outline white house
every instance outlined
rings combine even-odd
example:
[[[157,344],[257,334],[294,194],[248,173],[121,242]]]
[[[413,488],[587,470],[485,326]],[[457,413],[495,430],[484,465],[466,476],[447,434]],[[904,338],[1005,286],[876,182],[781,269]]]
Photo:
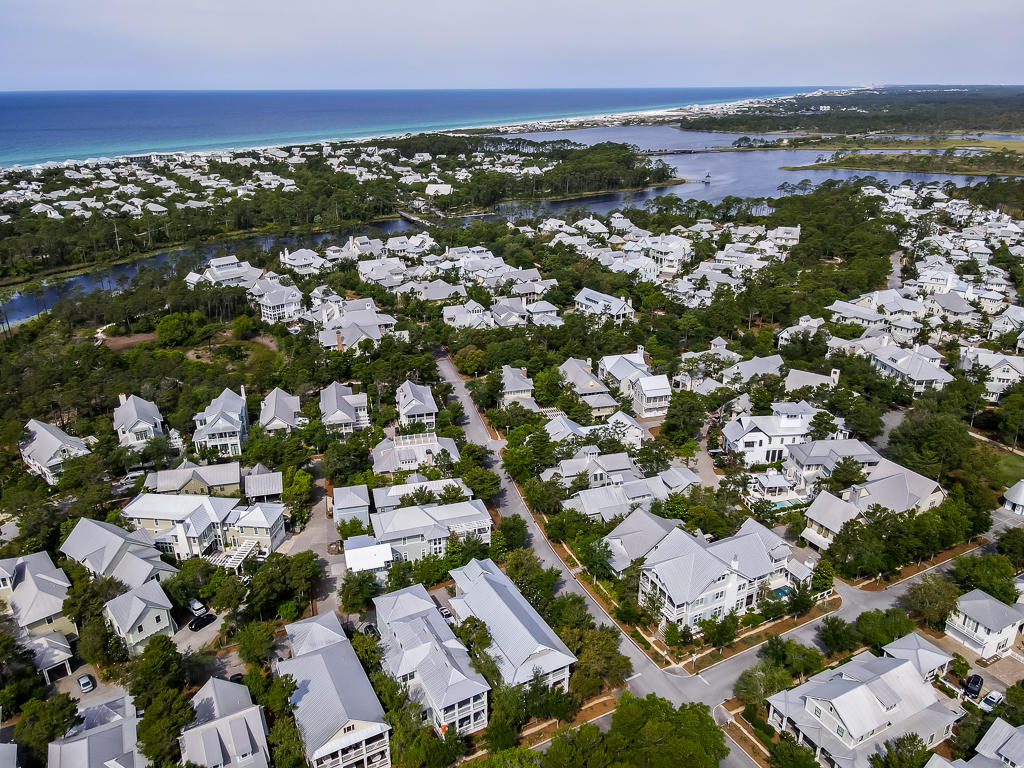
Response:
[[[871,756],[885,751],[885,743],[907,734],[918,734],[929,749],[948,739],[955,723],[964,713],[954,701],[939,697],[935,688],[921,678],[917,668],[910,660],[875,656],[869,651],[864,651],[847,663],[812,676],[807,682],[767,698],[768,721],[777,732],[788,732],[810,748],[823,764],[832,768],[869,768]]]
[[[407,685],[410,697],[422,706],[424,714],[441,738],[451,729],[464,736],[480,731],[487,726],[488,714],[487,700],[490,687],[482,675],[473,668],[467,651],[438,611],[437,605],[420,583],[410,587],[373,598],[383,653],[382,666],[391,676]]]
[[[190,701],[196,718],[183,729],[179,739],[183,763],[211,768],[265,768],[269,763],[269,752],[266,737],[268,729],[263,707],[253,703],[249,689],[244,685],[212,676]]]
[[[259,420],[259,424],[264,430],[271,432],[282,430],[289,434],[293,429],[304,426],[308,423],[308,419],[301,415],[299,398],[284,391],[279,388],[275,388],[262,400]]]
[[[143,448],[148,441],[158,435],[166,434],[163,423],[163,418],[156,404],[135,395],[127,396],[122,392],[119,396],[119,404],[113,411],[113,425],[121,446],[137,449]],[[173,444],[176,438],[180,449],[180,438],[172,431],[171,438]]]
[[[734,536],[710,542],[702,534],[692,535],[680,528],[673,528],[646,555],[641,571],[639,599],[643,605],[651,593],[657,595],[661,603],[660,625],[673,622],[699,630],[699,621],[719,617],[735,610],[740,614],[757,609],[763,590],[781,589],[809,576],[811,571],[799,563],[789,566],[790,548],[782,538],[752,519],[747,519]]]
[[[444,556],[449,539],[453,534],[462,540],[471,535],[486,543],[490,542],[492,523],[491,517],[482,501],[474,499],[448,504],[415,505],[400,507],[384,512],[375,512],[370,515],[371,523],[378,543],[391,545],[399,558],[413,562],[429,554]]]
[[[416,470],[422,466],[431,466],[445,454],[452,463],[459,462],[460,454],[454,440],[450,438],[439,437],[432,432],[421,434],[397,435],[393,438],[386,438],[371,449],[373,473],[391,475],[399,472]]]
[[[810,439],[811,423],[816,414],[823,412],[802,400],[798,402],[777,402],[772,404],[772,414],[763,416],[741,416],[727,423],[723,428],[723,447],[730,452],[742,452],[747,466],[783,461],[788,455],[789,446],[806,442]],[[841,425],[830,437],[840,439],[848,434]]]
[[[1006,492],[1004,496],[1003,508],[1010,512],[1019,515],[1024,515],[1024,480],[1019,480],[1010,488]]]
[[[26,424],[27,438],[20,443],[20,453],[30,473],[40,476],[50,485],[55,485],[64,467],[64,462],[90,453],[85,440],[68,434],[56,426],[33,419]]]
[[[416,422],[425,425],[427,429],[433,429],[436,424],[437,406],[430,388],[407,380],[398,387],[396,394],[396,402],[399,415],[398,419],[400,426],[405,427]]]
[[[538,675],[546,685],[567,691],[571,665],[577,660],[558,636],[523,596],[511,580],[490,560],[473,559],[464,567],[450,570],[450,574],[455,582],[456,593],[449,603],[455,616],[461,622],[472,616],[482,621],[493,639],[488,651],[495,661],[503,681],[509,685],[526,685]]]
[[[211,448],[221,455],[237,456],[241,454],[241,449],[247,438],[248,424],[244,385],[239,394],[225,388],[218,397],[214,398],[206,409],[192,416],[196,427],[193,437],[193,441],[197,449]]]
[[[165,580],[177,573],[177,569],[163,560],[152,537],[144,530],[128,531],[112,524],[87,518],[81,518],[60,548],[61,553],[81,564],[94,576],[102,578],[109,577],[114,578],[130,587],[137,587],[149,581]]]
[[[290,675],[297,686],[291,696],[295,721],[304,745],[307,763],[318,768],[390,768],[391,762],[388,735],[390,731],[383,710],[335,612],[331,611],[290,624],[285,627],[291,647],[291,658],[276,662],[276,671],[279,676]]]
[[[263,321],[269,323],[287,322],[298,318],[302,311],[302,292],[294,286],[278,285],[260,296],[257,301]]]
[[[338,382],[333,382],[320,392],[320,410],[323,424],[326,428],[344,435],[350,434],[354,431],[363,429],[369,426],[368,403],[366,393],[353,394],[351,387],[343,385]]]
[[[631,299],[624,297],[618,298],[587,288],[582,288],[575,298],[575,308],[577,312],[603,319],[610,319],[617,324],[634,319],[635,315]]]
[[[386,582],[387,576],[396,558],[394,550],[387,544],[379,544],[373,536],[367,535],[358,535],[344,539],[342,545],[346,571],[357,573],[369,571],[382,583]]]
[[[667,377],[663,374],[645,376],[636,380],[632,388],[632,394],[633,408],[638,418],[651,418],[664,417],[667,413],[669,407],[672,391],[671,385]]]
[[[349,520],[356,519],[360,521],[364,527],[369,525],[369,514],[370,504],[369,491],[366,485],[357,485],[344,487],[333,487],[333,498],[332,519],[337,523]]]
[[[1006,655],[1012,649],[1024,618],[1024,609],[1021,604],[1007,605],[978,588],[963,595],[958,599],[956,608],[946,620],[945,631],[952,638],[983,659]]]
[[[506,407],[512,403],[516,403],[529,410],[537,410],[537,405],[533,398],[534,385],[532,379],[526,375],[526,369],[515,368],[503,364],[501,371],[502,390],[498,404],[500,408]]]
[[[124,640],[130,654],[134,656],[142,652],[149,638],[158,634],[172,637],[178,629],[171,614],[172,603],[156,580],[150,580],[111,600],[104,605],[103,614],[113,631]]]

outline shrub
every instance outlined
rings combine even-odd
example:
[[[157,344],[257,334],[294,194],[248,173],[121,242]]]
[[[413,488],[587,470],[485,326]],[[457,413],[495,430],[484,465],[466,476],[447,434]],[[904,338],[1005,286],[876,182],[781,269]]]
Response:
[[[751,627],[759,625],[765,621],[765,617],[757,613],[750,613],[742,615],[741,622],[744,627]]]

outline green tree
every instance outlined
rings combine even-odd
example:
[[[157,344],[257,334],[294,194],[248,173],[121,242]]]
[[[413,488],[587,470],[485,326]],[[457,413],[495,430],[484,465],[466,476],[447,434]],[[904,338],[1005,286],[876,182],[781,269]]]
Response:
[[[493,471],[480,467],[476,467],[464,474],[462,479],[466,485],[474,494],[478,498],[485,501],[493,499],[501,489],[499,476]]]
[[[359,614],[364,616],[373,598],[381,593],[381,587],[373,573],[369,571],[356,572],[348,571],[345,576],[338,593],[343,608],[346,612]]]
[[[917,733],[909,733],[885,742],[884,752],[869,754],[869,763],[872,768],[922,768],[929,758],[929,751],[922,738]]]
[[[1002,602],[1012,605],[1017,601],[1018,592],[1014,580],[1014,568],[1009,558],[1001,554],[987,554],[955,557],[949,577],[964,591],[979,589]]]
[[[165,691],[179,692],[185,687],[186,675],[182,655],[175,646],[172,639],[164,635],[154,635],[148,640],[142,653],[134,668],[129,685],[129,690],[137,707],[143,710],[147,709],[156,696]]]
[[[806,584],[797,584],[793,588],[788,597],[787,602],[787,611],[796,616],[802,616],[809,612],[815,605],[814,594],[810,585]]]
[[[790,686],[793,678],[792,674],[783,666],[769,659],[760,659],[757,663],[744,669],[738,677],[734,687],[734,694],[746,703],[759,707],[769,697]]]
[[[28,751],[35,765],[46,765],[49,743],[63,736],[74,726],[81,723],[83,719],[78,715],[77,702],[69,694],[61,693],[48,700],[33,699],[25,703],[21,710],[21,716],[14,728],[14,739]]]
[[[997,542],[997,552],[1007,557],[1015,569],[1020,569],[1024,568],[1024,528],[1011,527],[1004,530],[999,536]]]
[[[855,650],[860,644],[860,637],[854,625],[836,616],[825,616],[819,625],[817,631],[818,638],[825,647],[829,654],[836,654]]]
[[[716,648],[720,649],[734,641],[738,631],[740,619],[737,613],[733,610],[717,619],[711,618],[700,622],[700,626],[707,641]]]
[[[772,768],[821,768],[812,750],[799,742],[789,732],[783,732],[778,743],[774,744],[770,749],[769,763]]]
[[[811,418],[809,436],[811,440],[824,440],[835,434],[837,427],[834,419],[828,411],[820,410]]]
[[[276,768],[304,768],[308,765],[305,752],[305,746],[293,716],[289,715],[277,718],[268,733],[267,740],[271,751],[272,763]]]
[[[855,624],[857,632],[864,643],[873,647],[878,651],[884,646],[898,638],[910,633],[915,630],[915,624],[902,609],[893,607],[884,611],[878,609],[861,613],[858,617]]]
[[[815,567],[812,574],[811,585],[813,592],[820,593],[832,588],[834,584],[835,570],[831,562],[823,559]]]
[[[698,435],[707,417],[708,411],[706,399],[701,395],[695,392],[684,390],[680,390],[672,393],[666,415],[662,425],[661,434],[677,447]]]
[[[140,751],[156,766],[169,766],[179,763],[181,756],[179,737],[183,728],[195,719],[195,713],[181,692],[168,689],[162,691],[152,699],[138,723],[137,734]]]
[[[912,614],[916,615],[934,629],[940,629],[956,606],[960,591],[956,585],[940,574],[933,573],[922,576],[920,580],[910,585],[899,601],[900,605]]]
[[[271,622],[263,622],[257,621],[246,624],[238,634],[238,656],[247,664],[259,666],[265,663],[274,645],[274,635],[275,625]]]

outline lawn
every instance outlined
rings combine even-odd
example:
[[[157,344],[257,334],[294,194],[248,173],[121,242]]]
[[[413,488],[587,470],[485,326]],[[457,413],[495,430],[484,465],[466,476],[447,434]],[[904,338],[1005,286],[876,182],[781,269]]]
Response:
[[[1024,456],[1013,453],[1004,453],[1000,457],[993,474],[993,479],[998,481],[1007,487],[1013,486],[1016,482],[1024,477]]]

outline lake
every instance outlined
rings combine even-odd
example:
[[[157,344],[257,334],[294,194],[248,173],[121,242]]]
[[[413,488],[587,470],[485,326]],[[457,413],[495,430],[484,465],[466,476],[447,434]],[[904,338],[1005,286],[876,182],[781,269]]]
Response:
[[[780,166],[808,165],[832,153],[818,150],[754,150],[739,152],[712,152],[699,154],[659,156],[688,183],[666,187],[649,188],[635,192],[594,195],[562,201],[539,201],[530,206],[554,215],[584,206],[603,216],[619,208],[642,205],[646,200],[666,194],[718,203],[727,196],[760,198],[777,196],[780,185],[786,182],[795,184],[806,178],[817,184],[829,179],[845,179],[870,175],[893,184],[905,181],[965,184],[965,176],[939,174],[872,172],[834,168],[817,170],[785,171]],[[116,288],[120,282],[131,279],[141,266],[160,267],[170,258],[170,252],[162,252],[136,261],[107,267],[84,274],[53,279],[41,288],[16,293],[0,305],[0,311],[13,324],[29,319],[49,308],[56,301],[76,291],[90,292],[99,288]],[[518,134],[536,140],[566,139],[589,145],[607,141],[631,143],[644,150],[694,149],[728,145],[743,134],[682,131],[670,126],[623,126]],[[295,236],[252,236],[233,242],[258,244],[265,248],[293,247],[299,239]],[[412,225],[401,220],[379,222],[375,228],[386,235],[407,231]],[[317,245],[325,239],[350,234],[347,230],[302,237],[303,244]],[[232,243],[219,242],[202,246],[199,255],[208,255]],[[510,204],[498,208],[503,215],[514,215],[520,206]],[[711,184],[701,182],[707,173],[711,176]]]

